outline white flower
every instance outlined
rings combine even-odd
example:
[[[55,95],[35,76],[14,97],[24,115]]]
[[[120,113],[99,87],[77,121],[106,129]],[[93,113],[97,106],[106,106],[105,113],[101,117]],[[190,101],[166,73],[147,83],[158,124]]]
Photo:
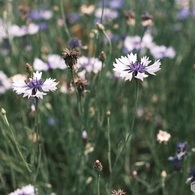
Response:
[[[145,56],[141,58],[141,62],[140,63],[137,59],[137,54],[129,53],[131,54],[127,54],[127,56],[122,56],[119,58],[115,60],[117,61],[113,63],[114,68],[113,70],[117,73],[118,73],[120,77],[124,78],[126,80],[130,80],[131,82],[132,77],[134,77],[143,81],[144,78],[148,77],[147,73],[154,75],[155,75],[156,72],[160,70],[160,67],[161,63],[159,60],[155,61],[152,65],[148,66],[150,63],[151,62],[148,57]]]
[[[32,95],[32,97],[43,98],[43,95],[45,95],[48,93],[43,93],[46,92],[50,91],[54,91],[58,88],[55,86],[59,83],[54,81],[56,80],[51,78],[47,79],[44,81],[42,81],[41,76],[42,76],[42,72],[38,72],[38,71],[35,73],[33,73],[33,78],[29,78],[29,81],[27,81],[19,79],[13,80],[13,82],[12,86],[14,91],[16,91],[17,94],[24,94],[23,97],[26,97],[26,95],[29,99]],[[42,91],[39,90],[42,89]],[[42,92],[43,90],[44,92]]]
[[[33,66],[35,70],[40,71],[46,71],[50,69],[55,69],[60,68],[58,69],[63,69],[67,68],[67,67],[62,57],[56,54],[51,54],[47,56],[47,60],[45,62],[38,58],[35,58],[34,63],[33,61]]]
[[[10,193],[9,195],[35,195],[35,190],[34,185],[33,187],[30,183],[29,185],[25,186],[20,189],[18,189],[15,191]]]
[[[157,141],[160,143],[167,143],[171,137],[171,135],[165,131],[159,130],[159,133],[157,135]]]

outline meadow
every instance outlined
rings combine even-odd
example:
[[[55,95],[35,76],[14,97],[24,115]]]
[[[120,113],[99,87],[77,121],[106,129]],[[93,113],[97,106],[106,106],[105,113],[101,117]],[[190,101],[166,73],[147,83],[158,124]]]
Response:
[[[82,195],[86,194],[95,195],[138,195],[142,194],[161,195],[192,195],[191,184],[195,179],[195,47],[195,4],[194,0],[106,0],[80,1],[61,0],[57,1],[47,0],[40,1],[18,0],[0,0],[0,7],[0,119],[0,195]]]

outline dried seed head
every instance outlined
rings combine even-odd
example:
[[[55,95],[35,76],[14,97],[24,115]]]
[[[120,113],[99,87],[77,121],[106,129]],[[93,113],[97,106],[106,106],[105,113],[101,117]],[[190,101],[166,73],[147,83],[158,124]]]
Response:
[[[62,52],[63,58],[67,66],[71,69],[75,68],[74,67],[77,63],[77,61],[79,57],[79,51],[78,53],[77,49],[74,48],[69,50],[67,47],[65,50],[64,48],[63,54]]]
[[[144,15],[143,13],[141,17],[142,19],[142,26],[146,27],[154,25],[153,24],[152,18],[153,19],[152,15],[151,15],[148,13],[144,13]]]
[[[129,11],[125,10],[127,11],[124,11],[124,14],[128,25],[134,26],[135,24],[135,13],[132,11],[131,10]]]
[[[76,78],[75,81],[76,86],[80,97],[83,96],[83,93],[86,92],[85,87],[87,84],[87,80],[86,80],[82,78]]]
[[[104,51],[101,51],[99,57],[100,61],[104,62],[106,59],[106,55]]]

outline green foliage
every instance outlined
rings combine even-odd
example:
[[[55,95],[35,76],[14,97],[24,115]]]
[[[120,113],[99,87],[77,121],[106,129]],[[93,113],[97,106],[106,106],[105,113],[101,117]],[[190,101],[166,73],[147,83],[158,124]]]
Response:
[[[97,177],[101,195],[110,194],[112,190],[122,189],[128,194],[136,195],[141,194],[163,195],[174,194],[190,194],[190,183],[186,184],[189,169],[195,165],[195,156],[191,150],[194,146],[195,132],[195,90],[194,67],[195,59],[194,54],[195,42],[194,38],[195,30],[193,24],[195,19],[191,16],[184,20],[177,19],[177,9],[174,1],[155,0],[141,1],[126,1],[119,11],[119,17],[113,21],[104,24],[104,29],[97,29],[94,15],[82,15],[79,21],[72,24],[64,21],[63,25],[59,25],[61,19],[67,19],[69,13],[76,12],[80,13],[80,8],[85,1],[44,1],[53,13],[53,17],[47,21],[48,29],[44,31],[40,31],[36,34],[23,37],[11,37],[6,40],[9,44],[10,48],[7,54],[3,54],[3,40],[0,44],[2,51],[0,55],[0,67],[10,78],[16,74],[26,74],[25,63],[33,64],[35,57],[43,58],[48,54],[54,54],[62,55],[64,49],[68,47],[68,41],[72,38],[76,37],[82,40],[83,45],[87,45],[89,49],[81,49],[81,55],[99,57],[101,50],[105,52],[106,58],[101,71],[96,74],[89,74],[87,80],[86,93],[79,98],[75,91],[68,93],[62,93],[60,89],[64,83],[70,84],[72,77],[70,69],[60,70],[43,71],[43,78],[55,78],[59,83],[55,92],[51,92],[38,102],[38,111],[31,111],[31,104],[34,98],[23,98],[10,90],[0,96],[0,107],[6,109],[6,114],[0,116],[0,194],[7,194],[20,187],[31,184],[37,187],[40,195],[50,194],[54,192],[59,195],[74,194],[78,195],[85,194],[97,194]],[[134,114],[137,90],[135,80],[126,82],[114,76],[113,69],[113,62],[123,54],[122,42],[109,41],[109,31],[121,37],[125,35],[136,36],[142,36],[143,30],[141,23],[141,13],[149,12],[153,17],[154,24],[151,28],[154,40],[158,45],[173,46],[176,51],[176,55],[174,59],[165,58],[161,60],[161,70],[154,76],[146,78],[143,82],[139,81],[139,93],[137,109],[142,115]],[[22,18],[18,10],[18,5],[24,6],[29,5],[31,9],[38,9],[42,1],[22,1],[18,4],[14,1],[0,1],[1,17],[13,24],[26,25],[29,21]],[[176,145],[179,141],[188,143],[190,152],[180,171],[175,171],[168,158],[176,154]],[[160,129],[171,133],[171,140],[166,144],[159,144],[156,140],[156,135]],[[135,14],[135,26],[127,26],[126,20],[123,13],[124,10],[133,10]],[[99,179],[93,167],[96,160],[100,161],[103,167]],[[31,50],[26,50],[24,44],[27,40],[31,45]],[[82,137],[82,133],[85,129],[87,133],[87,141]],[[164,169],[167,174],[164,180],[161,174]],[[88,1],[97,7],[99,3]],[[146,55],[152,58],[151,54],[147,51]],[[133,117],[136,121],[132,127]],[[129,131],[130,139],[126,140]],[[9,125],[5,120],[5,115],[7,118]],[[133,171],[138,171],[135,176]]]

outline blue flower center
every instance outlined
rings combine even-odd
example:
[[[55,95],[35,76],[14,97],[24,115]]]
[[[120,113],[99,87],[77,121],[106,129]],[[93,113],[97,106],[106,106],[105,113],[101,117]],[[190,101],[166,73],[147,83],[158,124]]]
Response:
[[[28,87],[32,88],[33,90],[32,91],[32,95],[35,95],[38,89],[43,85],[43,81],[41,79],[39,80],[36,79],[35,81],[34,79],[32,80],[31,81],[27,83]]]
[[[144,73],[145,71],[145,67],[142,63],[138,62],[134,62],[136,63],[132,63],[131,65],[127,65],[128,68],[123,71],[128,71],[128,73],[133,73],[134,76],[137,76],[138,72],[140,73]]]

